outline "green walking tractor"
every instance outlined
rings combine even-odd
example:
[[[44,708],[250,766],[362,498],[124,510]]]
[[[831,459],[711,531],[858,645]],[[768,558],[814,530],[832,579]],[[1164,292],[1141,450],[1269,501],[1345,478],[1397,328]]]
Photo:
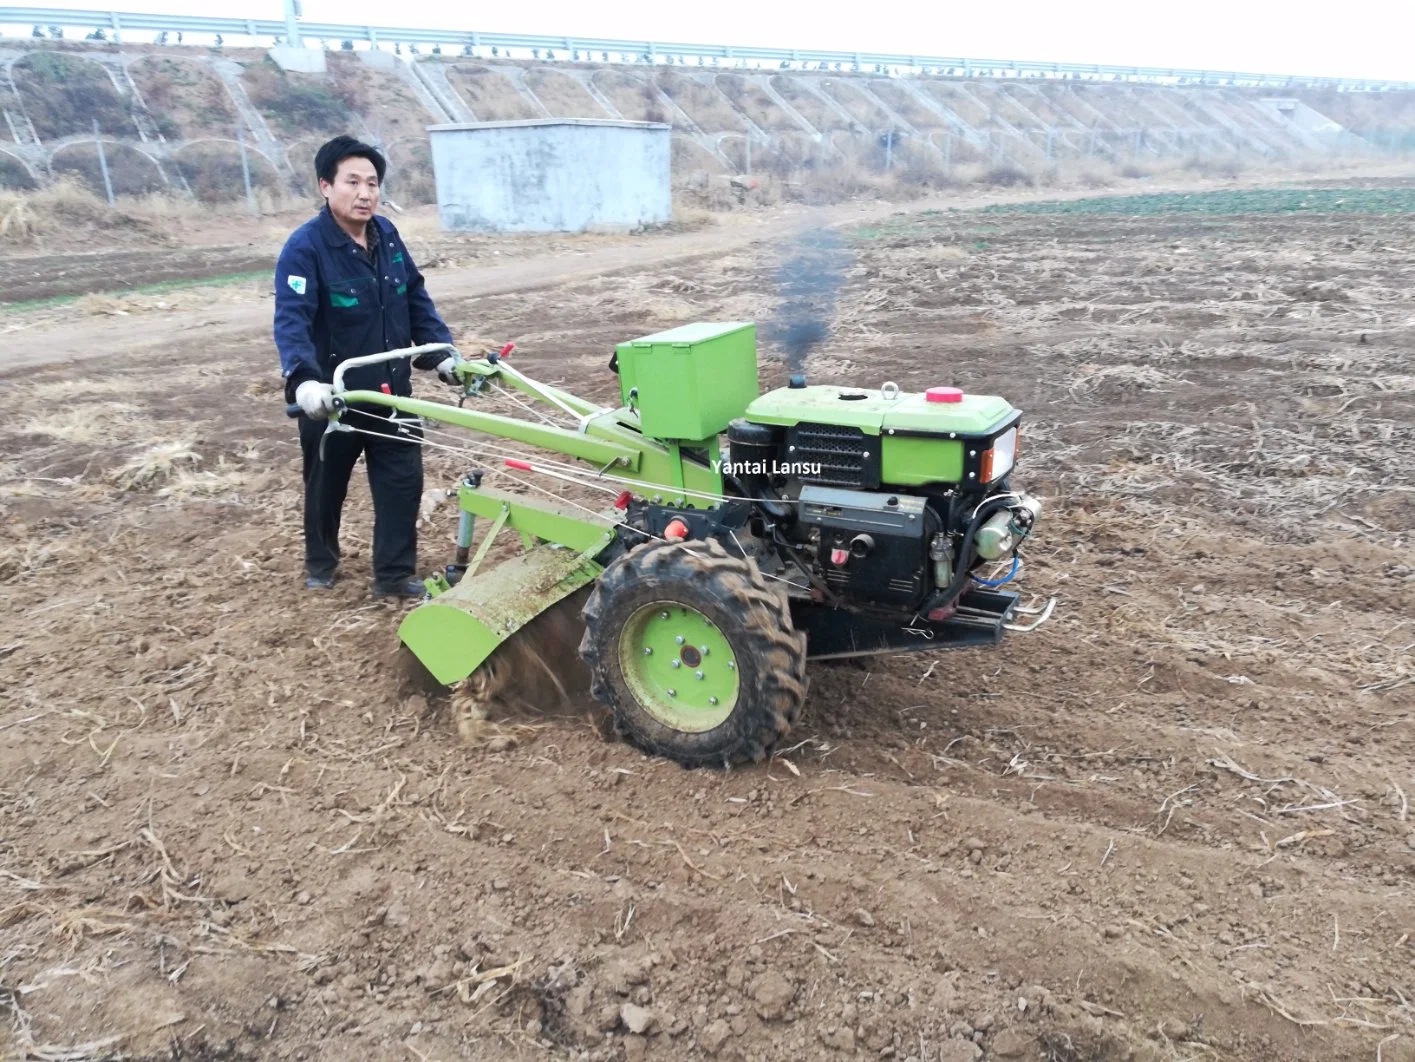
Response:
[[[455,560],[427,581],[428,598],[405,616],[398,636],[439,683],[461,683],[483,700],[526,679],[514,665],[516,646],[557,607],[583,623],[578,662],[539,659],[540,666],[587,668],[590,693],[611,710],[617,731],[639,747],[690,766],[760,761],[789,732],[807,698],[806,660],[994,645],[1006,629],[1032,630],[1051,610],[1021,608],[1017,594],[1001,588],[1018,570],[1020,548],[1034,531],[1041,504],[1011,484],[1022,414],[1003,399],[940,386],[923,393],[809,385],[796,375],[788,386],[759,394],[755,330],[751,323],[698,323],[619,344],[608,368],[617,374],[622,405],[609,409],[526,377],[500,351],[456,363],[459,405],[342,389],[343,373],[350,367],[453,348],[429,345],[347,360],[334,375],[335,409],[328,431],[358,431],[371,406],[392,407],[410,443],[448,447],[446,425],[479,434],[462,442],[483,467],[469,471],[457,489],[460,522]],[[524,551],[494,566],[487,561],[494,542],[507,530],[518,534]],[[477,410],[480,398],[504,391],[526,415]],[[570,489],[613,496],[601,508],[564,495]],[[495,472],[519,491],[483,484]]]

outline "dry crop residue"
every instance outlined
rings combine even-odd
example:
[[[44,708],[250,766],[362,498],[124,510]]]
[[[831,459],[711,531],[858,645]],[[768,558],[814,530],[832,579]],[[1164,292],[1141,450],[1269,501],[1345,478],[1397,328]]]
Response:
[[[593,710],[491,715],[457,740],[457,710],[405,678],[395,647],[396,610],[367,599],[368,491],[357,484],[345,522],[345,581],[324,597],[300,594],[298,456],[265,336],[204,351],[33,373],[6,386],[18,409],[0,439],[0,926],[0,997],[12,1046],[38,1057],[398,1059],[891,1057],[899,1059],[1408,1059],[1415,1044],[1412,926],[1415,563],[1412,559],[1411,215],[1011,214],[906,215],[851,235],[846,276],[804,369],[816,379],[1004,393],[1027,412],[1020,478],[1050,503],[1021,585],[1060,598],[1053,621],[995,652],[879,658],[858,666],[813,667],[805,719],[778,760],[737,772],[685,771],[605,740]],[[452,301],[444,307],[458,330],[521,341],[525,371],[607,400],[610,344],[679,320],[771,318],[785,248],[766,247],[659,275],[621,275],[573,288]],[[454,515],[443,505],[424,532],[425,563],[449,554]],[[430,453],[429,486],[451,483],[463,464]],[[763,384],[783,379],[782,350],[764,345]]]

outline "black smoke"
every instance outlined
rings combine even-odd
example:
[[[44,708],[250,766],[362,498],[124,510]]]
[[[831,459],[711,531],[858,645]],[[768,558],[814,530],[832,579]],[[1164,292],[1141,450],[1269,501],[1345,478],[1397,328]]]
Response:
[[[817,229],[807,232],[797,239],[790,255],[777,270],[776,278],[780,305],[764,329],[764,340],[781,348],[789,372],[799,372],[808,356],[828,339],[838,293],[843,283],[849,256],[846,240],[835,229]]]

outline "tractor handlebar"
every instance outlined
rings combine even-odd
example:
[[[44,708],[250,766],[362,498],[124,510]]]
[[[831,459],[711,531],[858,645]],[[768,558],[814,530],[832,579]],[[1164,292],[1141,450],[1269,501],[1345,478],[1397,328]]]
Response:
[[[447,343],[430,343],[351,358],[340,363],[334,373],[333,388],[336,393],[344,390],[343,383],[344,373],[350,369],[434,353],[449,353],[455,350],[454,345]]]
[[[447,343],[429,343],[351,358],[340,363],[335,369],[332,387],[336,395],[344,390],[343,381],[345,372],[350,369],[429,354],[455,352],[455,346]],[[508,343],[498,351],[488,353],[487,358],[494,364],[502,358],[508,357],[515,348],[515,343]],[[293,419],[301,416],[301,407],[296,403],[289,403],[286,408],[286,416]]]

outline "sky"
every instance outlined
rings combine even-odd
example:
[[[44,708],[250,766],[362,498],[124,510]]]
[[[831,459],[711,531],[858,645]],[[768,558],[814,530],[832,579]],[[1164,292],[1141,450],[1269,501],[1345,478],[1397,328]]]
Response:
[[[534,0],[530,3],[477,5],[439,0],[390,4],[380,0],[302,0],[305,20],[713,44],[738,44],[788,48],[903,52],[975,58],[1038,60],[1415,81],[1415,0],[1176,0],[1161,4],[1148,0],[971,0],[967,3],[938,0],[818,0],[810,5],[772,1],[679,4],[668,0],[613,0],[609,3],[574,0]],[[281,0],[215,1],[200,7],[203,15],[283,19]],[[189,0],[107,0],[122,10],[174,13],[193,10]],[[48,6],[94,9],[105,6],[92,0],[49,0]]]

